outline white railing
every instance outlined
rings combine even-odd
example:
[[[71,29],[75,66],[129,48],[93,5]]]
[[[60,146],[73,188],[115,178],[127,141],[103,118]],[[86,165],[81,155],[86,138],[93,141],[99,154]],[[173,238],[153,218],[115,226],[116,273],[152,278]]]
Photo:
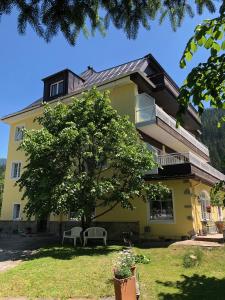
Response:
[[[156,122],[156,117],[157,117],[163,121],[174,130],[190,142],[197,148],[202,151],[205,155],[209,156],[209,151],[207,147],[199,141],[190,133],[185,129],[182,126],[176,127],[176,120],[166,113],[165,111],[155,104],[155,102],[152,97],[144,93],[139,95],[138,96],[138,101],[137,99],[138,105],[136,111],[136,123],[138,124],[146,122]],[[148,98],[149,102],[148,106],[146,103]],[[142,108],[141,104],[144,103],[144,104]]]
[[[173,154],[159,155],[158,156],[157,161],[158,159],[158,164],[161,166],[174,165],[179,164],[183,164],[189,162],[189,160],[188,153],[171,153]]]
[[[225,180],[225,175],[217,170],[213,167],[202,160],[197,156],[190,152],[186,152],[188,153],[175,153],[163,155],[159,155],[157,159],[158,159],[158,164],[162,166],[173,165],[179,164],[190,163],[195,166],[220,180]]]

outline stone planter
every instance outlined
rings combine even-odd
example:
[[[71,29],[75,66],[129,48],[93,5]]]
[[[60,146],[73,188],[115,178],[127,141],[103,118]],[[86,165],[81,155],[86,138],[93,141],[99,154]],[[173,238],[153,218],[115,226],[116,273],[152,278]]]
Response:
[[[125,279],[118,279],[114,277],[114,284],[115,296],[115,300],[136,300],[136,281],[135,276],[130,277]]]

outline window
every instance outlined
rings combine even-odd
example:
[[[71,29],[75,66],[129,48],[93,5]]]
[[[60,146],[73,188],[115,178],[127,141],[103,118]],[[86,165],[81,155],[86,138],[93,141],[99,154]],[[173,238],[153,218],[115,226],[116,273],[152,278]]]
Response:
[[[159,221],[172,221],[174,220],[173,205],[173,201],[172,190],[168,195],[163,198],[159,198],[154,200],[149,200],[150,202],[150,221],[158,220]]]
[[[82,220],[81,219],[80,214],[78,212],[74,212],[70,211],[69,214],[69,220],[78,221]]]
[[[57,82],[53,84],[51,84],[50,89],[50,96],[52,97],[58,95],[63,94],[64,85],[63,81],[58,81],[60,82]]]
[[[210,220],[211,216],[211,215],[208,211],[208,207],[210,207],[210,199],[207,193],[206,192],[202,192],[199,197],[200,202],[201,206],[201,219],[204,221],[206,221]]]
[[[21,163],[19,162],[14,162],[12,163],[11,172],[11,178],[15,178],[15,179],[20,177],[21,169]]]
[[[223,214],[222,207],[218,207],[218,219],[219,221],[223,221]]]
[[[23,134],[24,126],[17,126],[15,130],[15,141],[19,141],[23,139]]]
[[[73,221],[77,221],[77,222],[81,221],[82,215],[81,211],[77,210],[79,211],[70,211],[68,215],[69,220]],[[95,215],[95,209],[93,209],[92,216],[93,218]]]
[[[20,218],[20,204],[14,204],[13,209],[13,220],[19,220]]]

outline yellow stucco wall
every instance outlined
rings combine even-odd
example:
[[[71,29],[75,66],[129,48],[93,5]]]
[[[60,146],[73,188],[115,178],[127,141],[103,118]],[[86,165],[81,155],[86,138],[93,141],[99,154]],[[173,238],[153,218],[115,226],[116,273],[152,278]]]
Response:
[[[149,203],[138,199],[134,201],[134,205],[136,206],[136,210],[131,211],[118,207],[108,213],[100,218],[99,217],[99,221],[110,221],[114,222],[121,221],[138,221],[140,225],[140,233],[141,237],[146,238],[157,238],[161,236],[163,237],[178,238],[182,236],[187,236],[193,228],[191,201],[191,196],[186,192],[190,189],[190,184],[189,180],[178,180],[171,180],[163,181],[163,183],[171,189],[173,194],[174,220],[173,222],[170,221],[166,222],[154,221],[150,221],[149,214],[150,214],[149,207]],[[150,232],[144,232],[145,225],[150,227]],[[96,213],[98,214],[103,209],[99,209]]]
[[[0,220],[12,220],[13,214],[13,205],[17,203],[21,205],[21,212],[24,208],[26,202],[25,200],[21,201],[22,194],[19,192],[19,188],[15,184],[16,180],[11,178],[11,170],[12,162],[22,162],[22,168],[24,167],[26,159],[24,153],[20,151],[16,151],[20,143],[14,140],[16,126],[23,126],[27,129],[37,129],[41,126],[36,122],[34,124],[34,118],[41,114],[41,109],[39,112],[33,113],[31,112],[22,116],[18,116],[14,121],[10,120],[11,125],[10,132],[8,148],[7,163],[6,167],[5,180],[4,192],[3,196],[3,200]],[[111,92],[110,97],[112,102],[112,106],[121,114],[129,115],[131,121],[135,122],[135,107],[136,101],[135,97],[136,93],[136,86],[132,83],[128,83],[130,84],[121,85],[108,88]],[[50,218],[51,221],[56,221],[60,219],[59,216],[51,215]],[[21,220],[25,220],[26,218],[25,214],[21,213]],[[67,218],[65,216],[61,218],[64,220]]]
[[[201,232],[203,228],[202,224],[201,209],[201,202],[199,201],[199,197],[202,192],[209,196],[209,200],[210,198],[210,191],[211,187],[199,181],[192,180],[190,181],[191,185],[191,200],[193,208],[194,229],[196,233],[197,233]],[[211,211],[210,218],[213,222],[219,221],[219,218],[218,207],[211,207]],[[225,218],[225,211],[223,208],[222,215],[223,213],[223,218]]]
[[[142,238],[157,237],[161,237],[179,238],[190,233],[193,229],[197,232],[202,229],[201,216],[201,207],[197,196],[204,190],[209,192],[211,188],[207,185],[193,180],[186,180],[179,179],[163,181],[173,192],[174,218],[174,222],[161,223],[156,221],[152,222],[149,219],[149,204],[137,199],[133,202],[136,208],[133,212],[118,207],[100,218],[99,221],[109,221],[113,222],[136,221],[140,222],[140,234]],[[17,151],[19,143],[14,140],[16,126],[24,126],[28,129],[35,129],[40,128],[38,124],[33,122],[35,116],[30,113],[21,118],[17,117],[12,123],[10,131],[8,153],[5,178],[5,183],[2,208],[0,220],[12,220],[13,210],[14,203],[20,203],[22,210],[26,202],[21,200],[22,195],[19,191],[18,187],[15,187],[15,180],[11,179],[11,166],[13,161],[21,161],[23,167],[25,164],[25,156],[21,151]],[[112,101],[112,105],[121,115],[125,114],[129,115],[131,121],[135,122],[135,107],[137,90],[135,84],[131,83],[122,85],[109,88],[111,92],[110,97]],[[50,218],[51,221],[67,220],[67,216],[58,217],[60,216],[51,215]],[[217,208],[213,208],[213,219],[218,220],[218,212]],[[26,220],[26,216],[22,212],[20,220]],[[145,232],[145,226],[149,226],[151,232]],[[101,210],[96,211],[97,215]]]

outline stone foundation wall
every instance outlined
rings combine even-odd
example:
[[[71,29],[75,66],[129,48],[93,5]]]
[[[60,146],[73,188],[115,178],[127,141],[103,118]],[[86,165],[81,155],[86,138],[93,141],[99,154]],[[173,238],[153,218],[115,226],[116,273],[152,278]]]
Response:
[[[37,231],[37,225],[36,221],[0,221],[0,232],[9,234],[14,233],[22,232],[26,232],[31,231],[29,232],[36,233]]]
[[[108,240],[122,241],[123,239],[123,232],[131,232],[133,233],[132,238],[132,240],[138,240],[139,238],[140,229],[139,226],[139,222],[95,222],[91,225],[94,226],[101,227],[105,228],[108,234]],[[72,221],[68,221],[66,222],[62,222],[61,228],[61,232],[71,229],[71,228],[76,226],[80,226],[81,225],[77,222]]]
[[[132,240],[139,240],[139,234],[140,230],[139,226],[139,222],[94,222],[92,226],[102,227],[106,229],[108,234],[108,240],[123,241],[123,232],[133,232]],[[28,231],[32,233],[37,233],[37,221],[0,221],[0,232],[9,234],[14,233],[23,232],[27,233]],[[61,236],[64,231],[69,230],[73,227],[81,225],[77,222],[73,221],[58,222],[54,221],[48,221],[47,228],[46,232],[59,236]]]

